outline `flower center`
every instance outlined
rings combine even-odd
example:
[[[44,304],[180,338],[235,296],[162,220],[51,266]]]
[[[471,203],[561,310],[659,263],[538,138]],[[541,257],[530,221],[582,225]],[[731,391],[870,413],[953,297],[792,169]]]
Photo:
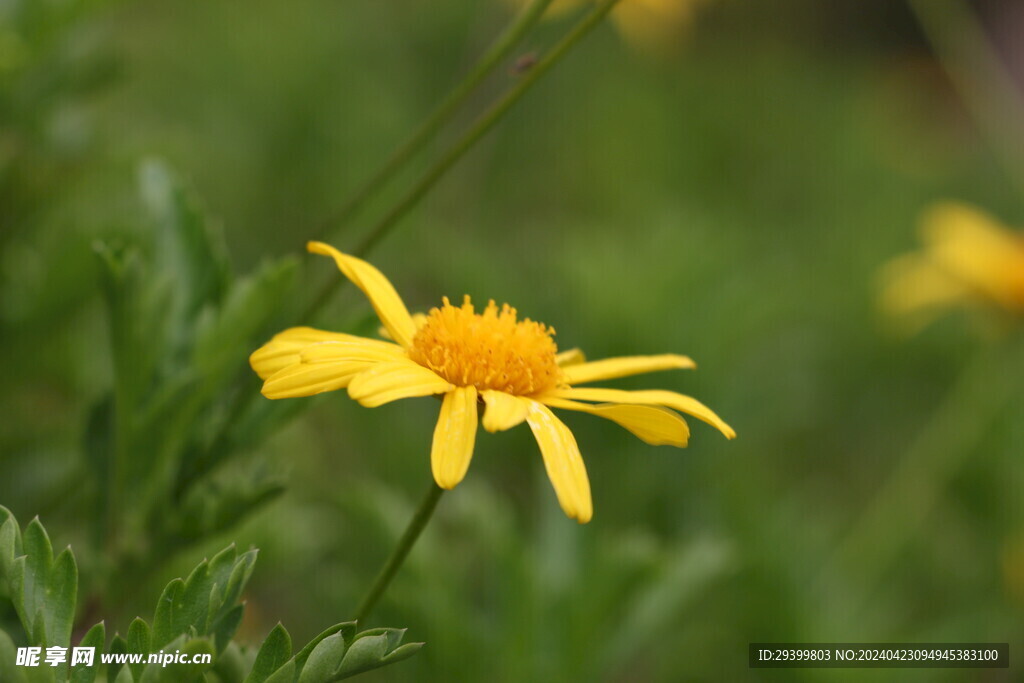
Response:
[[[482,313],[476,313],[467,295],[461,307],[453,307],[447,298],[443,298],[443,307],[431,309],[425,323],[416,333],[409,353],[412,360],[432,370],[450,382],[460,386],[475,386],[478,390],[491,389],[518,395],[531,395],[555,386],[562,375],[556,361],[557,348],[553,339],[554,329],[528,319],[517,321],[517,311],[506,304],[499,309],[491,300]]]

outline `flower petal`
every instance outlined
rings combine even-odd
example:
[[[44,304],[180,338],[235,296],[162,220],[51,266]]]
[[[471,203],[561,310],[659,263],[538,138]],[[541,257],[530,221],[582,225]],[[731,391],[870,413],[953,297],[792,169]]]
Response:
[[[928,258],[972,288],[1010,308],[1020,307],[1024,287],[1024,242],[1019,235],[1000,224],[998,220],[986,213],[970,206],[950,202],[939,204],[925,215],[922,225],[923,236],[928,245]]]
[[[433,395],[450,391],[454,386],[430,370],[411,361],[376,363],[356,376],[348,386],[349,395],[365,407],[376,407],[398,399]]]
[[[477,426],[477,392],[474,386],[454,388],[444,396],[439,418],[433,436],[431,459],[432,472],[437,485],[444,489],[451,489],[461,482],[469,466],[473,451]]]
[[[361,338],[356,337],[350,340],[321,342],[306,346],[300,353],[301,362],[310,364],[346,361],[379,362],[396,362],[407,358],[404,349],[396,344]]]
[[[415,325],[404,303],[392,285],[380,271],[370,264],[360,259],[344,254],[328,244],[320,242],[309,242],[306,247],[310,252],[332,257],[343,274],[364,292],[393,340],[405,347],[409,348],[416,331]]]
[[[526,419],[529,406],[529,401],[505,392],[493,390],[483,390],[481,395],[486,404],[486,408],[482,421],[484,429],[490,432],[504,431],[518,425]]]
[[[531,400],[528,411],[527,421],[539,445],[547,473],[555,490],[559,503],[566,515],[582,523],[588,522],[592,516],[592,502],[588,476],[574,436],[567,426],[563,423],[546,406]]]
[[[697,366],[690,357],[674,354],[663,354],[659,355],[620,357],[576,364],[563,368],[563,377],[568,384],[573,385],[670,369],[692,369]]]
[[[585,412],[611,420],[623,427],[645,442],[651,445],[668,445],[686,448],[690,432],[685,420],[675,412],[663,407],[643,405],[612,404],[592,405],[561,399],[548,398],[543,402],[550,407]]]
[[[556,362],[561,368],[586,362],[586,357],[580,348],[573,348],[556,354]]]
[[[665,390],[649,390],[633,391],[599,388],[571,388],[550,391],[539,399],[546,401],[550,398],[559,398],[607,403],[615,403],[665,406],[693,416],[717,428],[729,439],[735,438],[736,432],[709,408],[692,397]]]
[[[425,325],[428,319],[427,315],[421,312],[411,314],[414,326],[417,331]],[[378,328],[378,335],[385,339],[392,340],[391,336],[386,327],[382,326]]]
[[[311,364],[296,363],[280,370],[266,380],[262,389],[263,395],[271,399],[293,398],[309,396],[346,387],[354,377],[373,365],[364,361],[344,361],[346,362]]]
[[[384,345],[388,342],[380,342],[342,333],[324,331],[309,327],[294,327],[282,331],[261,347],[252,353],[249,360],[252,367],[262,379],[267,379],[280,370],[299,362],[301,351],[312,344],[328,341],[355,341],[359,340]],[[400,348],[394,345],[389,346]]]

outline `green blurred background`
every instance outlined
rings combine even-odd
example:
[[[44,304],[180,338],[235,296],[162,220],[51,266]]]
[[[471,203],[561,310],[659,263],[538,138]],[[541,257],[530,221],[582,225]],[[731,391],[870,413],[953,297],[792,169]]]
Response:
[[[595,520],[580,527],[561,514],[528,429],[480,436],[468,479],[449,496],[374,617],[428,643],[419,655],[366,680],[479,681],[999,681],[1020,680],[1014,672],[748,670],[747,643],[759,641],[1010,641],[1012,663],[1024,638],[1024,426],[1021,389],[989,395],[987,378],[1001,346],[960,316],[949,316],[916,337],[901,335],[876,310],[876,269],[890,257],[914,247],[917,216],[932,201],[949,198],[976,203],[1014,225],[1024,224],[1024,203],[1002,161],[1021,142],[983,137],[907,7],[898,2],[723,1],[702,5],[678,53],[653,57],[603,26],[533,91],[370,256],[415,309],[426,309],[445,296],[503,300],[557,329],[561,347],[582,346],[590,357],[679,351],[697,359],[698,371],[617,381],[614,387],[674,389],[700,398],[738,429],[733,443],[698,422],[688,450],[648,447],[612,424],[572,413],[565,418],[581,445],[593,486]],[[105,560],[89,548],[90,475],[80,455],[88,409],[111,385],[110,353],[91,242],[142,231],[134,174],[141,158],[162,157],[184,178],[222,224],[231,261],[243,273],[270,257],[299,254],[303,283],[326,277],[332,267],[302,250],[354,187],[424,118],[510,17],[501,2],[362,0],[119,2],[15,0],[0,4],[0,348],[0,500],[24,522],[40,514],[57,546],[73,543],[86,577]],[[235,461],[234,467],[287,470],[287,492],[232,529],[174,556],[143,590],[107,598],[123,631],[127,615],[149,611],[161,585],[229,542],[261,548],[242,638],[256,643],[281,619],[299,642],[348,617],[397,537],[429,477],[428,450],[437,404],[418,400],[366,411],[338,392]],[[975,3],[1009,64],[1024,32],[1019,3]],[[324,319],[334,329],[366,328],[369,307],[347,289]],[[502,70],[431,150],[436,152],[514,77]],[[331,240],[351,248],[396,192]],[[519,54],[548,46],[569,24],[554,20],[529,38]]]

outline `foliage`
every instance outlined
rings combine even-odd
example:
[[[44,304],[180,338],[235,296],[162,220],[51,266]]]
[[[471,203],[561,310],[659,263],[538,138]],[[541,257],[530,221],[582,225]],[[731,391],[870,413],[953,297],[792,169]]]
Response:
[[[358,632],[355,621],[336,624],[323,632],[293,655],[290,635],[280,623],[272,630],[258,650],[241,646],[232,640],[243,618],[242,593],[254,569],[256,550],[239,554],[232,545],[200,564],[184,579],[173,579],[163,590],[150,623],[137,616],[131,623],[125,636],[115,633],[107,643],[105,621],[93,625],[75,646],[97,648],[93,666],[69,666],[78,584],[77,565],[70,546],[54,558],[50,539],[37,517],[22,531],[12,513],[0,506],[0,582],[6,587],[24,629],[26,646],[65,648],[67,656],[60,666],[15,667],[15,646],[11,636],[0,630],[0,675],[8,683],[92,683],[97,680],[149,683],[265,683],[332,683],[410,657],[423,643],[401,643],[405,630],[382,627]],[[193,656],[208,654],[211,662],[168,665],[162,661],[146,662],[151,653]],[[100,664],[102,654],[143,655],[143,661]]]

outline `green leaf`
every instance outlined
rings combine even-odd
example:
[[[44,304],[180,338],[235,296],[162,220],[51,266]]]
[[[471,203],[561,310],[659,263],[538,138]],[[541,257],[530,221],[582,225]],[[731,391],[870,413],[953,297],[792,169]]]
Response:
[[[7,508],[0,506],[0,580],[7,590],[10,579],[11,566],[16,558],[23,556],[21,530],[14,516]]]
[[[78,573],[76,560],[69,546],[56,559],[47,578],[43,609],[48,640],[46,644],[70,648],[71,635],[77,601]],[[68,663],[58,665],[58,678],[67,678]]]
[[[208,682],[214,674],[218,683],[242,683],[252,665],[251,658],[243,653],[237,643],[232,642],[215,658],[212,672],[207,677]]]
[[[278,623],[268,635],[261,646],[249,676],[245,679],[245,683],[263,683],[275,672],[284,666],[291,656],[292,645],[290,636],[282,624]]]
[[[153,620],[152,637],[152,647],[161,648],[183,632],[177,627],[182,621],[181,615],[182,609],[180,602],[180,597],[185,588],[185,582],[177,577],[166,586],[158,602]]]
[[[105,626],[103,621],[92,627],[85,635],[79,643],[79,647],[90,647],[95,648],[93,666],[78,666],[73,667],[68,683],[94,683],[101,665],[101,656],[104,652],[105,636]],[[69,662],[71,654],[69,651]]]
[[[287,662],[287,663],[266,679],[264,683],[294,683],[297,675],[297,666],[294,659]]]
[[[39,625],[35,621],[45,603],[49,575],[53,564],[53,553],[51,543],[38,517],[30,522],[23,535],[23,548],[25,556],[24,569],[21,579],[21,591],[24,615],[22,619],[27,631],[35,633]],[[45,646],[44,642],[33,643]],[[24,618],[31,615],[29,621]]]
[[[129,627],[126,640],[127,644],[128,652],[147,655],[153,651],[151,630],[147,622],[140,617],[136,617],[131,623]],[[128,664],[132,668],[133,677],[137,679],[141,676],[145,665],[141,663]]]
[[[48,634],[53,645],[67,646],[70,642],[77,598],[78,578],[77,564],[71,548],[67,546],[56,559],[48,577],[45,604]]]
[[[180,534],[186,538],[199,539],[220,533],[236,525],[262,506],[281,495],[286,488],[281,475],[253,471],[205,482],[192,488],[182,505]]]
[[[135,680],[131,672],[131,669],[126,666],[118,669],[118,673],[114,679],[114,683],[134,683]]]
[[[358,635],[331,680],[338,680],[346,678],[408,658],[421,648],[424,643],[412,643],[398,647],[405,633],[405,629],[384,628],[369,630]]]
[[[295,665],[298,672],[300,673],[310,655],[322,640],[335,634],[341,632],[346,641],[350,641],[355,637],[356,629],[356,621],[337,623],[322,632],[308,643],[294,658]]]
[[[156,224],[156,254],[159,260],[156,266],[178,281],[182,294],[177,315],[191,317],[206,303],[218,303],[224,295],[230,275],[226,253],[220,233],[209,224],[197,202],[184,187],[168,166],[157,160],[147,160],[139,168],[139,189],[143,202]]]
[[[166,645],[162,650],[164,655],[180,655],[188,660],[188,663],[169,663],[165,664],[161,661],[147,664],[143,674],[139,679],[140,683],[180,683],[196,679],[203,672],[213,667],[212,662],[215,654],[213,645],[208,638],[188,638],[181,636]],[[197,655],[209,655],[210,663],[194,663],[190,661]]]
[[[215,621],[210,630],[210,634],[214,637],[215,646],[218,654],[222,653],[229,643],[236,632],[242,620],[244,609],[244,605],[240,604],[235,606],[221,616]]]
[[[109,652],[112,655],[128,653],[129,649],[127,641],[118,634],[115,634],[111,641]],[[122,664],[112,663],[108,664],[107,673],[107,681],[111,680],[120,681],[120,676],[123,666],[123,671],[128,671],[130,670]],[[128,681],[133,680],[129,671]]]
[[[196,327],[193,363],[200,375],[209,378],[211,384],[218,385],[226,379],[234,376],[238,368],[245,364],[255,339],[279,312],[281,303],[289,294],[295,279],[298,263],[294,258],[287,258],[265,264],[252,274],[233,283],[223,304],[217,310],[208,308]]]
[[[333,679],[333,674],[339,667],[348,650],[348,644],[342,633],[337,633],[321,640],[312,651],[303,667],[297,683],[327,683]]]
[[[23,673],[25,669],[16,666],[16,649],[14,644],[6,632],[0,629],[0,681],[15,683],[24,683],[25,679]]]
[[[224,597],[224,605],[234,605],[240,598],[242,593],[252,574],[257,557],[258,551],[254,549],[244,553],[238,557],[230,575]]]

